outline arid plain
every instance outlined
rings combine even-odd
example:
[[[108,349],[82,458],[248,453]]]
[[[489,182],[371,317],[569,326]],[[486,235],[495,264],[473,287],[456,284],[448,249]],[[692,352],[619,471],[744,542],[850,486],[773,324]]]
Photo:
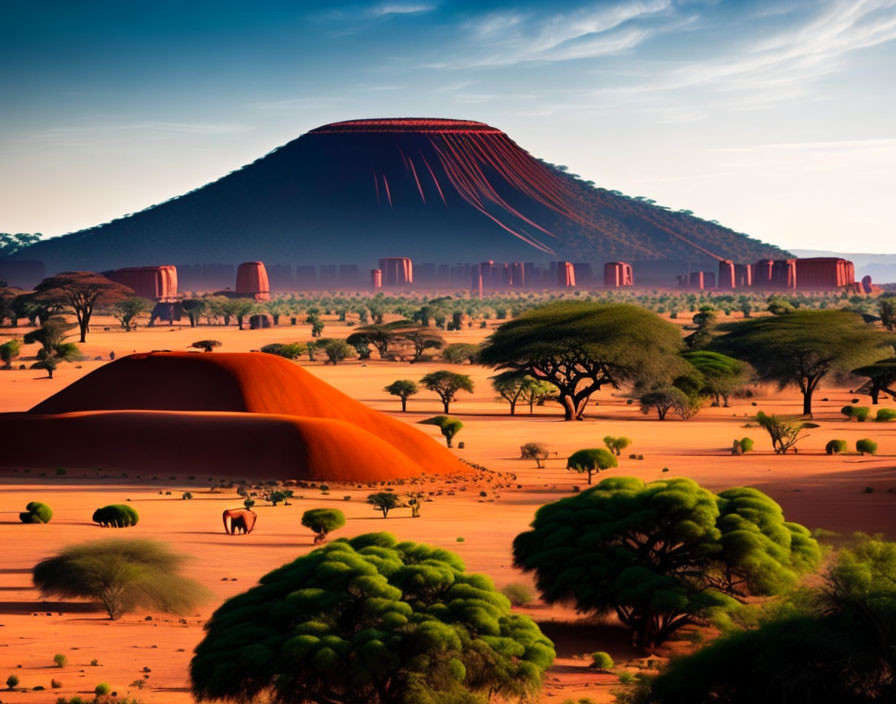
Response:
[[[541,505],[585,486],[585,477],[565,470],[566,458],[576,449],[601,446],[604,435],[626,435],[634,441],[611,472],[650,480],[673,476],[689,476],[712,490],[747,484],[761,489],[782,505],[789,520],[838,532],[865,531],[896,539],[896,424],[848,422],[838,410],[857,396],[847,388],[825,387],[817,393],[815,427],[799,445],[799,455],[775,456],[766,433],[752,421],[757,410],[794,415],[801,409],[798,393],[756,386],[754,398],[732,400],[730,408],[706,407],[690,421],[642,415],[621,391],[603,389],[589,407],[584,421],[564,423],[558,406],[550,404],[510,416],[506,402],[496,399],[488,380],[493,371],[480,367],[353,360],[331,366],[305,360],[298,362],[321,379],[368,406],[412,424],[442,411],[438,397],[424,391],[409,400],[407,413],[382,388],[396,379],[418,379],[432,369],[449,368],[472,375],[476,392],[460,394],[450,413],[465,423],[455,441],[465,443],[456,455],[491,471],[457,479],[436,479],[413,487],[433,494],[415,520],[408,509],[398,509],[385,520],[364,501],[371,488],[357,485],[297,489],[289,505],[255,504],[259,524],[250,536],[227,536],[221,526],[221,510],[242,504],[234,489],[211,490],[210,476],[199,476],[188,466],[172,466],[167,474],[120,477],[120,471],[67,466],[65,475],[24,467],[0,473],[0,677],[15,673],[20,679],[19,691],[0,694],[4,704],[50,702],[58,695],[90,694],[98,682],[107,682],[121,695],[128,692],[145,702],[191,702],[186,669],[207,617],[225,599],[249,588],[266,572],[312,549],[312,533],[298,523],[304,509],[338,506],[349,520],[333,538],[378,530],[456,550],[471,571],[487,573],[498,586],[532,580],[512,567],[511,543]],[[140,511],[140,522],[127,536],[157,538],[194,557],[186,572],[214,591],[215,599],[187,618],[138,613],[111,623],[103,612],[81,602],[45,602],[31,585],[31,567],[63,546],[110,535],[89,520],[95,507],[127,499]],[[111,319],[99,318],[81,351],[89,361],[61,365],[51,381],[42,370],[0,371],[0,411],[24,411],[115,356],[154,350],[185,350],[195,339],[220,339],[222,352],[246,352],[273,342],[310,340],[309,325],[240,331],[233,327],[156,326],[125,333]],[[589,652],[609,651],[619,665],[636,673],[648,660],[629,647],[628,635],[611,623],[597,623],[569,609],[534,604],[521,609],[532,616],[557,646],[558,660],[548,673],[543,696],[548,702],[587,696],[596,701],[612,701],[618,677],[587,669]],[[824,443],[838,437],[852,446],[864,436],[879,442],[878,456],[825,456]],[[16,515],[32,500],[44,501],[55,510],[51,524],[22,526]],[[554,453],[542,469],[519,457],[520,444],[541,441]],[[473,328],[444,334],[447,342],[479,342],[490,330]],[[756,449],[743,457],[730,454],[731,440],[746,436],[755,439]],[[345,337],[352,329],[326,316],[326,336]],[[264,468],[248,465],[243,478],[265,480]],[[419,429],[442,443],[437,427],[420,425]],[[55,653],[67,655],[68,663],[61,670],[52,663]],[[101,445],[110,440],[101,436],[84,439]],[[399,494],[412,488],[395,483],[392,488]],[[0,343],[18,331],[4,329]],[[164,438],[145,437],[146,444],[164,442]],[[180,498],[186,490],[194,494],[191,502]],[[50,692],[52,678],[63,686]],[[26,346],[23,358],[35,354]]]

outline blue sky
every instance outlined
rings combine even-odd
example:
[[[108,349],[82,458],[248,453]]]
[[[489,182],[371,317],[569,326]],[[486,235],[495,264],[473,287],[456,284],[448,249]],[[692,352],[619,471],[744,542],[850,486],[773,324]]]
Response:
[[[783,0],[776,2],[709,0],[628,0],[585,2],[453,2],[434,0],[355,2],[100,1],[64,2],[1,0],[0,15],[0,231],[40,231],[52,236],[96,224],[200,186],[321,124],[355,117],[432,116],[481,120],[501,128],[528,151],[605,186],[685,209],[785,247],[896,252],[893,210],[896,165],[896,0]]]

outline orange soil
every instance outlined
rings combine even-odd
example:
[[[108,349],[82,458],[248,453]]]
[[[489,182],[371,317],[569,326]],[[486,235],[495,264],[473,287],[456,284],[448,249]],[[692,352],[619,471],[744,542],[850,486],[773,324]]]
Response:
[[[896,540],[896,424],[846,422],[838,410],[856,396],[839,387],[818,391],[815,420],[821,427],[808,431],[798,455],[774,456],[766,434],[751,421],[757,410],[794,415],[801,407],[794,391],[761,390],[753,400],[735,400],[731,408],[706,408],[690,422],[645,417],[613,391],[601,391],[582,423],[562,423],[557,407],[523,409],[512,419],[503,401],[496,401],[489,385],[490,370],[430,363],[409,365],[376,361],[329,366],[301,363],[307,372],[399,422],[415,423],[442,410],[436,395],[422,392],[410,400],[408,414],[381,388],[397,378],[417,379],[437,367],[470,373],[476,384],[475,394],[460,394],[450,413],[466,423],[457,439],[467,446],[455,455],[517,478],[477,473],[452,479],[424,478],[392,483],[396,494],[415,489],[434,492],[418,520],[412,520],[407,509],[394,512],[384,521],[363,500],[372,489],[331,485],[330,495],[315,489],[298,489],[290,506],[257,505],[258,525],[250,536],[227,536],[220,531],[220,510],[242,504],[234,491],[210,492],[208,479],[220,473],[194,470],[191,459],[137,478],[60,461],[68,473],[58,478],[52,469],[0,474],[0,539],[4,558],[0,566],[0,682],[14,672],[28,688],[60,679],[65,696],[88,692],[102,680],[123,694],[131,683],[149,673],[145,689],[130,691],[144,702],[182,704],[193,701],[186,689],[189,653],[202,636],[201,625],[220,601],[250,587],[264,573],[312,549],[310,532],[298,525],[303,510],[327,505],[345,510],[349,522],[336,537],[386,529],[402,538],[430,543],[458,551],[470,570],[489,574],[499,586],[532,580],[512,567],[510,546],[514,536],[526,528],[538,506],[568,494],[574,485],[584,486],[584,477],[565,471],[565,458],[577,448],[601,446],[603,435],[626,435],[634,440],[614,473],[650,480],[686,475],[713,489],[747,484],[763,489],[782,505],[788,517],[814,529],[878,532]],[[115,624],[77,602],[45,604],[30,584],[30,568],[64,545],[110,535],[89,521],[95,507],[129,499],[141,514],[140,525],[115,535],[159,538],[196,558],[187,571],[214,591],[217,599],[184,620],[160,615],[131,614]],[[612,623],[598,624],[563,606],[546,607],[538,602],[521,610],[533,616],[557,645],[559,659],[547,675],[545,701],[589,697],[598,702],[612,701],[617,677],[589,671],[586,654],[606,649],[623,668],[640,672],[647,660],[630,648],[626,634]],[[101,331],[99,322],[83,348],[89,356],[164,348],[183,349],[193,340],[213,336],[229,351],[247,351],[268,343],[308,339],[308,327],[279,327],[262,330],[159,328],[133,332]],[[59,367],[57,379],[47,380],[44,372],[28,370],[0,372],[0,411],[24,411],[105,362],[90,361]],[[851,448],[863,436],[880,442],[879,456],[825,456],[823,446],[830,438],[846,439]],[[47,526],[19,525],[16,514],[31,500],[45,500],[56,512]],[[520,444],[540,440],[557,452],[542,470],[518,458]],[[56,695],[46,692],[1,692],[5,704],[52,701]],[[740,457],[730,455],[731,440],[746,436],[756,440],[756,452]],[[477,329],[445,334],[449,342],[480,340],[487,331]],[[166,439],[150,434],[129,443],[135,455]],[[99,445],[116,444],[115,434],[101,425],[92,439]],[[326,336],[344,337],[351,329],[327,319]],[[441,443],[438,428],[416,425],[415,429]],[[53,654],[66,653],[70,664],[62,669],[53,668]],[[0,442],[0,458],[20,440]],[[192,502],[179,499],[185,489],[195,494]],[[628,459],[628,452],[643,455],[644,460]],[[50,436],[27,443],[53,443]]]

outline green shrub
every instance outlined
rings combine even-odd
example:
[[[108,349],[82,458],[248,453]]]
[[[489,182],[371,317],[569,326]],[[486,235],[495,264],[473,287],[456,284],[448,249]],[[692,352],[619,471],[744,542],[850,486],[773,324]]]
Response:
[[[620,683],[625,684],[630,684],[635,680],[634,675],[627,671],[621,671],[616,674]]]
[[[877,414],[875,418],[875,422],[888,422],[896,420],[896,410],[888,408],[882,408],[877,410]]]
[[[182,496],[182,500],[189,500],[193,499],[193,497],[192,493],[188,491],[189,492],[184,492]]]
[[[45,524],[49,522],[53,515],[52,509],[44,503],[33,501],[26,504],[26,511],[18,515],[22,523],[38,523]]]
[[[65,666],[67,659],[64,654],[55,654],[53,660],[57,667],[61,668]]]
[[[534,598],[534,591],[525,583],[516,582],[505,585],[500,592],[510,600],[511,604],[515,606],[524,606],[530,604]]]
[[[613,668],[615,664],[611,656],[606,651],[597,651],[591,654],[592,661],[590,666],[592,669],[603,670],[605,671]]]
[[[848,451],[847,441],[835,439],[828,442],[825,447],[825,451],[827,455],[842,454]]]
[[[94,689],[94,693],[98,696],[103,696],[107,695],[111,692],[111,688],[109,684],[104,682],[100,682]]]
[[[14,689],[20,682],[19,678],[15,675],[11,675],[6,679],[7,688],[10,690]]]
[[[139,518],[137,511],[133,508],[129,506],[121,504],[113,504],[98,509],[94,512],[92,520],[104,527],[112,527],[121,528],[137,525]]]
[[[852,418],[853,412],[853,406],[847,405],[841,408],[840,413],[848,418]]]
[[[853,407],[852,417],[856,419],[859,422],[866,422],[870,414],[871,409],[868,407]]]
[[[856,450],[862,455],[866,454],[875,455],[878,449],[878,445],[875,441],[865,438],[866,439],[861,439],[856,442]]]
[[[740,440],[740,445],[742,449],[743,453],[747,453],[753,450],[754,446],[754,442],[750,437],[745,437]]]

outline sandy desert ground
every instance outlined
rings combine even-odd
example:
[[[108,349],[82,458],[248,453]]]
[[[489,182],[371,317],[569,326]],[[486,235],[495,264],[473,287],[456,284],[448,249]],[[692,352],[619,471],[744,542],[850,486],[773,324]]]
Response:
[[[334,538],[379,530],[457,550],[470,570],[489,574],[498,586],[532,580],[511,567],[511,540],[528,525],[537,507],[585,485],[585,477],[565,471],[565,458],[578,448],[600,446],[604,435],[626,435],[634,441],[613,473],[649,479],[686,475],[714,490],[743,484],[763,489],[782,505],[788,518],[814,528],[882,533],[896,540],[896,424],[846,422],[838,410],[856,396],[844,388],[823,388],[817,395],[816,421],[821,427],[809,431],[797,455],[775,456],[763,430],[745,427],[757,410],[788,414],[801,410],[796,393],[763,388],[755,399],[733,401],[731,408],[706,408],[689,422],[645,417],[618,392],[602,390],[583,423],[563,423],[557,406],[509,417],[506,403],[496,401],[488,383],[489,369],[448,367],[472,375],[477,392],[462,395],[450,412],[466,424],[456,439],[466,445],[456,454],[499,473],[489,481],[483,476],[455,482],[437,481],[425,489],[444,492],[423,505],[422,518],[412,519],[408,510],[400,510],[384,520],[363,502],[370,489],[331,485],[329,494],[303,488],[289,506],[255,506],[260,518],[254,534],[230,537],[221,530],[220,510],[242,503],[233,490],[211,492],[207,475],[190,480],[190,467],[172,467],[168,476],[119,478],[93,468],[67,468],[64,476],[21,469],[0,476],[0,682],[12,673],[20,676],[20,691],[0,693],[4,704],[54,702],[55,696],[91,693],[98,682],[107,682],[121,695],[128,691],[143,702],[190,703],[186,671],[193,647],[202,638],[202,624],[221,601],[252,586],[266,572],[312,549],[310,533],[299,525],[303,510],[331,505],[345,511],[349,522]],[[185,618],[131,613],[115,624],[87,603],[45,602],[31,586],[30,571],[35,563],[65,545],[111,535],[89,521],[95,507],[128,499],[140,511],[140,524],[121,535],[158,538],[195,557],[187,572],[213,590],[217,600]],[[82,350],[91,361],[62,365],[51,381],[39,370],[0,371],[0,411],[23,411],[115,356],[158,349],[181,350],[199,338],[221,339],[221,351],[248,351],[269,343],[309,339],[309,326],[239,331],[233,328],[155,327],[126,333],[100,319]],[[557,644],[558,659],[546,678],[545,701],[588,696],[598,702],[611,701],[617,677],[587,670],[587,653],[607,649],[620,664],[634,672],[646,665],[642,654],[630,649],[626,634],[611,624],[599,624],[568,609],[537,604],[524,608]],[[395,379],[420,377],[443,363],[349,362],[335,366],[302,362],[304,367],[357,400],[411,424],[442,411],[436,395],[423,392],[409,401],[408,413],[399,413],[400,403],[381,389]],[[825,456],[823,446],[830,438],[846,439],[851,447],[863,436],[879,441],[879,456]],[[20,525],[16,514],[32,499],[47,502],[56,514],[49,525]],[[543,470],[519,456],[519,445],[529,441],[545,442],[556,454]],[[731,440],[747,435],[756,441],[756,451],[745,456],[730,455]],[[481,341],[487,330],[472,329],[446,334],[448,341]],[[325,336],[344,337],[350,329],[328,319]],[[52,661],[55,653],[67,655],[68,664],[59,670]],[[249,466],[245,476],[263,478],[263,468]],[[441,443],[437,427],[419,426]],[[180,499],[186,489],[194,494],[192,502]],[[63,685],[51,693],[51,678]]]

